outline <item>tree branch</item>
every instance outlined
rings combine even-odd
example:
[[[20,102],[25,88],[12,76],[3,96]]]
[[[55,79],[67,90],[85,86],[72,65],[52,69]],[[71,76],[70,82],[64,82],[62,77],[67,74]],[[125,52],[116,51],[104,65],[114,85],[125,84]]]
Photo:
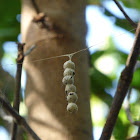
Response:
[[[125,17],[134,28],[137,28],[137,24],[131,20],[131,19],[126,13],[122,7],[117,0],[113,0],[121,11],[124,15]]]
[[[37,14],[33,19],[33,22],[35,22],[39,24],[40,25],[42,25],[40,27],[46,28],[48,30],[52,30],[54,27],[54,25],[52,21],[46,14],[41,12],[38,7],[35,1],[36,0],[31,0],[34,8],[35,8],[35,10]]]
[[[34,7],[38,15],[40,12],[40,11],[35,1],[36,0],[31,0]]]
[[[6,111],[5,113],[5,109],[4,111],[1,107],[0,110],[0,114],[1,118],[9,123],[12,123],[13,121],[13,117],[9,116],[11,115],[7,115]]]
[[[3,106],[4,109],[8,111],[11,116],[13,117],[15,122],[23,127],[27,133],[29,133],[32,137],[33,138],[35,139],[33,140],[41,140],[37,135],[31,128],[28,124],[23,117],[21,117],[15,109],[13,109],[10,103],[2,98],[1,96],[0,98],[0,102]]]
[[[36,47],[37,46],[33,45],[24,53],[24,57],[30,54]]]
[[[138,129],[137,135],[140,135],[140,125]]]
[[[121,106],[126,95],[132,80],[133,76],[134,68],[136,64],[139,55],[140,49],[140,21],[139,23],[136,32],[136,34],[134,44],[132,49],[127,59],[126,65],[124,69],[121,74],[120,78],[115,95],[107,120],[102,133],[101,136],[100,140],[109,140],[110,138],[114,127],[120,110],[121,108]]]
[[[18,50],[17,65],[17,70],[16,77],[15,88],[15,92],[14,99],[13,108],[18,112],[19,112],[20,98],[21,83],[22,66],[23,61],[24,59],[23,48],[25,44],[23,43],[24,44],[17,43],[18,45]],[[12,135],[11,140],[16,140],[17,128],[18,127],[16,123],[14,122],[13,121],[12,131]]]

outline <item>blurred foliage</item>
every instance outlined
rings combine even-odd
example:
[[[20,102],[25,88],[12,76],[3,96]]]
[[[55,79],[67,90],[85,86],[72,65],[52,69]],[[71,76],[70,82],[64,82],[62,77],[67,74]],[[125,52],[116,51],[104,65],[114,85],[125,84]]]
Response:
[[[116,140],[125,140],[128,136],[129,127],[131,126],[128,120],[127,121],[127,117],[124,109],[121,109],[120,114],[119,112],[119,116],[117,120],[115,128],[113,132],[115,139]]]
[[[101,101],[105,103],[110,107],[112,102],[113,96],[112,98],[113,94],[112,93],[108,93],[106,89],[107,89],[111,88],[114,80],[116,79],[117,75],[116,73],[118,69],[121,65],[125,65],[127,58],[128,55],[121,51],[117,49],[113,40],[111,37],[109,37],[106,44],[102,47],[104,48],[103,50],[99,50],[95,52],[91,55],[91,66],[90,71],[91,89],[92,94],[91,103],[91,105],[94,106],[90,108],[99,107],[98,103],[103,104]],[[132,129],[133,127],[129,122],[127,119],[127,117],[123,108],[122,108],[119,114],[113,133],[115,140],[123,140],[125,139],[133,133],[134,133],[134,129]],[[103,73],[98,69],[97,70],[95,63],[102,57],[107,55],[113,57],[115,57],[115,59],[117,62],[117,68],[114,68],[113,73],[114,74],[111,74],[107,75]],[[140,90],[140,69],[138,69],[134,74],[133,81],[132,79],[131,87],[135,87],[139,92]],[[94,117],[95,112],[93,108],[92,113],[92,115],[94,126],[98,126],[99,122],[94,120],[95,115]],[[105,119],[106,116],[105,116],[101,118],[100,124],[103,128],[103,126]],[[140,107],[140,104],[137,104],[137,101],[135,101],[135,107],[137,106],[137,111]],[[136,115],[136,110],[135,114],[133,109],[132,113],[139,117],[140,113],[137,113]],[[104,110],[105,108],[105,106],[101,108],[100,109]],[[100,112],[97,113],[97,109],[96,112],[98,115],[99,113]],[[94,100],[92,99],[93,97],[94,99]],[[102,121],[102,125],[101,123]]]
[[[4,42],[9,41],[17,41],[17,37],[20,32],[20,24],[18,20],[19,18],[21,8],[20,1],[18,0],[0,0],[0,15],[1,19],[0,24],[0,61],[4,55],[4,51],[2,45]],[[0,65],[0,93],[5,95],[10,101],[13,101],[14,85],[14,80],[12,76],[7,72],[4,71]],[[0,118],[0,125],[1,125],[7,128],[9,127],[7,123],[5,125],[5,121],[2,120],[2,118]]]
[[[122,1],[125,6],[129,8],[133,8],[139,10],[140,12],[140,1],[138,0],[119,0]]]
[[[17,37],[20,32],[20,24],[17,18],[20,13],[21,8],[20,1],[18,0],[10,1],[12,0],[0,0],[0,15],[1,19],[0,24],[0,46],[6,41],[17,41]],[[14,88],[13,90],[14,84],[12,76],[9,75],[8,72],[5,72],[0,65],[0,88],[2,91],[5,87],[6,88],[6,92],[5,93],[8,99],[11,101],[13,100],[13,96]],[[4,55],[4,51],[2,47],[0,47],[0,60],[1,60]],[[7,80],[9,82],[8,87],[7,89],[5,86],[7,84]]]
[[[125,6],[129,8],[133,8],[140,11],[140,1],[138,0],[117,0],[118,2],[122,2]],[[108,0],[88,0],[88,4],[101,5],[101,3],[105,1],[110,1]]]
[[[112,86],[112,82],[111,79],[99,71],[98,71],[95,67],[91,69],[90,72],[91,88],[91,92],[95,94],[100,98],[106,103],[110,106],[112,101],[112,99],[111,94],[110,96],[107,92],[106,94],[105,88],[109,87],[108,88]]]
[[[101,117],[108,111],[108,107],[104,102],[103,103],[101,98],[100,100],[100,97],[95,96],[97,95],[92,94],[91,99],[91,109],[92,117],[93,125],[95,126],[99,126],[99,127],[103,125],[105,122],[105,118]],[[98,114],[100,115],[95,115],[95,112],[96,114],[98,109]]]
[[[127,54],[126,54],[122,52],[116,48],[115,49],[115,45],[112,38],[110,37],[108,40],[107,44],[105,45],[105,49],[103,50],[97,51],[91,55],[91,62],[92,66],[90,70],[90,74],[91,84],[92,85],[91,88],[91,92],[95,94],[99,97],[105,102],[109,105],[110,105],[112,100],[112,96],[111,95],[107,93],[105,89],[108,89],[112,87],[112,83],[114,79],[115,80],[117,76],[115,70],[115,68],[113,72],[115,73],[108,75],[106,75],[101,72],[96,68],[95,63],[99,58],[104,56],[106,55],[115,57],[118,63],[118,65],[126,64],[125,63],[127,58]]]
[[[26,132],[23,134],[24,140],[28,140],[27,137],[27,133]]]
[[[11,101],[13,101],[14,85],[15,86],[13,77],[7,72],[6,72],[2,69],[0,67],[0,78],[1,76],[0,81],[0,90],[1,94],[3,94]]]
[[[134,74],[133,79],[131,85],[131,87],[135,87],[136,90],[137,88],[140,92],[140,69],[138,69]]]
[[[0,47],[0,61],[2,59],[4,52],[2,47]]]
[[[100,5],[102,1],[105,1],[103,0],[88,0],[88,4],[99,5]]]
[[[98,104],[98,103],[102,104],[101,101],[105,103],[109,106],[110,106],[113,98],[113,94],[106,92],[107,91],[106,89],[112,88],[114,82],[118,82],[114,80],[117,76],[117,71],[120,66],[124,66],[126,62],[128,54],[126,54],[116,48],[116,44],[114,44],[113,40],[110,36],[106,45],[102,47],[106,49],[96,51],[91,55],[91,59],[92,67],[90,70],[91,89],[91,93],[95,95],[94,96],[92,95],[91,101],[91,105],[93,106]],[[113,133],[115,140],[123,140],[131,136],[135,133],[136,134],[137,133],[135,127],[131,125],[127,119],[126,113],[125,112],[123,108],[120,111]],[[111,17],[115,18],[115,25],[133,33],[135,32],[135,30],[131,31],[133,28],[130,24],[126,19],[122,19],[113,14],[115,12],[108,9],[106,8],[102,2],[109,2],[111,1],[103,0],[88,0],[89,4],[98,5],[98,7],[101,7],[105,10],[101,10],[105,16]],[[140,119],[140,112],[138,111],[140,108],[139,99],[140,101],[140,69],[138,69],[134,74],[133,79],[130,87],[134,87],[137,91],[136,90],[137,99],[133,100],[133,103],[131,103],[131,111],[133,119],[137,121]],[[117,66],[113,71],[113,75],[108,75],[104,73],[96,67],[96,62],[101,58],[102,58],[107,55],[112,57],[116,59],[117,65]],[[140,12],[140,0],[118,0],[122,5],[122,3],[128,8],[134,9],[139,12]],[[103,116],[101,120],[102,124],[102,128],[104,124],[104,121],[103,121],[106,117],[107,116]],[[94,121],[93,122],[95,127],[98,126],[98,125],[99,124]],[[93,96],[96,100],[96,103],[94,99],[95,104],[94,102],[93,104]],[[93,110],[92,114],[93,116],[95,114],[94,110]],[[133,22],[138,22],[139,17],[137,17],[137,21]],[[105,109],[105,107],[103,108],[99,108],[101,109]],[[96,115],[97,113],[98,115],[97,111],[96,109]],[[93,121],[94,120],[94,116],[91,117],[93,117]]]
[[[19,13],[20,15],[21,4],[20,6],[20,1],[18,0],[5,0],[7,1],[3,0],[0,0],[0,15],[1,19],[0,24],[0,44],[1,46],[3,42],[8,41],[17,41],[17,37],[20,32],[20,24],[17,20],[17,17]],[[1,52],[1,49],[0,51]],[[1,57],[1,54],[0,55]]]
[[[134,121],[139,121],[140,117],[140,111],[139,106],[140,108],[140,101],[139,103],[140,99],[140,91],[138,95],[137,93],[137,98],[135,102],[131,103],[131,104],[130,108],[132,117]],[[132,94],[131,96],[133,96]],[[132,92],[133,92],[133,91],[132,90]]]

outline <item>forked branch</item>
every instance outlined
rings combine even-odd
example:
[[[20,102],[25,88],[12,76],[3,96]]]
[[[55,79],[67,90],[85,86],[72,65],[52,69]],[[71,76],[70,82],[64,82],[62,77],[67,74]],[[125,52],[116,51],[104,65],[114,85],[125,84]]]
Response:
[[[17,65],[17,71],[16,75],[15,88],[14,100],[13,104],[13,108],[18,112],[19,112],[20,98],[21,83],[22,66],[23,61],[24,59],[23,48],[25,44],[26,43],[20,44],[22,43],[17,43],[18,45],[18,50]],[[12,130],[12,135],[11,140],[16,140],[17,128],[18,127],[16,123],[14,122],[13,121]]]
[[[34,140],[41,140],[37,135],[28,124],[24,118],[20,116],[16,110],[12,108],[11,104],[7,101],[5,100],[1,97],[0,98],[0,102],[5,110],[8,112],[9,112],[9,114],[13,117],[15,122],[19,125],[22,125],[20,126],[24,128],[22,129],[26,129],[24,130],[31,135],[33,139],[34,137]]]
[[[126,13],[122,7],[117,0],[113,0],[121,11],[125,17],[134,28],[137,28],[137,24],[134,22],[132,20]]]

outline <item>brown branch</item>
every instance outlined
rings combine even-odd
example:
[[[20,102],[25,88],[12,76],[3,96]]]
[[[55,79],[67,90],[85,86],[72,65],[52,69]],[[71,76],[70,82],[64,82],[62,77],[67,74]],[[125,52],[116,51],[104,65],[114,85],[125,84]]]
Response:
[[[17,43],[18,45],[18,50],[17,65],[17,70],[16,77],[15,88],[15,92],[14,99],[13,108],[18,112],[19,112],[20,98],[21,83],[22,66],[23,61],[24,59],[23,48],[25,44],[23,43],[24,44]],[[17,125],[14,121],[13,123],[12,128],[12,135],[11,140],[16,140],[17,129]]]
[[[140,135],[140,125],[138,129],[137,135]]]
[[[125,17],[134,28],[137,28],[137,24],[131,20],[131,19],[126,13],[122,7],[117,0],[113,0],[121,11],[124,15]]]
[[[140,135],[139,135],[126,139],[129,140],[140,140]]]
[[[21,117],[15,109],[13,109],[10,103],[2,98],[1,96],[0,98],[0,102],[5,110],[13,117],[15,122],[19,125],[21,125],[22,128],[26,130],[25,131],[31,135],[33,139],[34,137],[34,140],[41,140],[37,135],[28,124],[23,117]]]
[[[46,31],[51,31],[55,33],[56,33],[58,34],[54,37],[60,38],[63,38],[64,37],[62,29],[59,28],[61,27],[58,27],[50,17],[45,13],[44,13],[41,11],[40,10],[35,0],[31,0],[33,6],[36,12],[36,14],[33,19],[32,21],[39,25],[40,28],[44,28],[48,30]]]
[[[31,0],[34,8],[35,8],[35,10],[37,14],[33,19],[33,22],[40,23],[41,23],[41,26],[47,28],[48,29],[49,28],[48,25],[45,24],[45,19],[46,15],[43,13],[41,13],[35,1],[36,0]]]
[[[42,28],[47,28],[45,29],[49,30],[53,29],[53,23],[49,17],[43,13],[41,13],[37,14],[33,19],[33,22],[38,23],[38,25]]]
[[[36,47],[37,46],[33,45],[24,53],[24,57],[30,54]]]
[[[35,22],[39,24],[41,26],[39,27],[46,28],[48,30],[52,30],[54,25],[52,21],[46,14],[41,12],[39,9],[39,8],[36,3],[35,0],[31,0],[32,3],[34,8],[35,8],[35,10],[37,14],[33,19],[33,22]]]
[[[120,110],[124,99],[126,95],[132,80],[133,76],[134,68],[136,64],[139,55],[140,47],[140,21],[139,23],[136,32],[136,34],[134,44],[132,49],[127,59],[126,65],[124,69],[121,74],[120,79],[118,83],[117,89],[115,95],[107,120],[102,133],[101,136],[100,140],[109,140],[110,138],[114,127]]]
[[[32,3],[38,15],[40,12],[40,11],[35,1],[36,0],[31,0]]]

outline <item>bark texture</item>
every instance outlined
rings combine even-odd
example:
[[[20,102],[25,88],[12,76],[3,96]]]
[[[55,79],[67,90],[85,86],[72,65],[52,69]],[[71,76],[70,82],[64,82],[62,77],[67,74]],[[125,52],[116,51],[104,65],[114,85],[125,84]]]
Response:
[[[22,24],[21,28],[22,34],[22,41],[26,43],[25,51],[34,44],[36,45],[36,49],[28,56],[26,57],[24,62],[24,66],[27,72],[26,100],[26,104],[28,109],[28,121],[31,126],[36,133],[40,136],[42,140],[55,140],[53,139],[62,140],[92,140],[92,127],[90,109],[90,105],[89,98],[90,100],[89,89],[88,64],[88,57],[87,52],[82,52],[74,56],[72,60],[76,63],[76,69],[75,84],[77,88],[77,93],[79,98],[77,104],[79,108],[78,112],[75,114],[69,114],[66,110],[67,104],[64,89],[65,86],[62,85],[63,71],[63,63],[69,58],[65,57],[41,61],[33,62],[35,60],[74,52],[78,50],[86,47],[85,44],[86,27],[85,20],[85,12],[86,0],[75,0],[77,1],[69,0],[36,0],[36,3],[41,12],[45,13],[48,17],[48,23],[53,27],[50,31],[45,28],[40,28],[36,23],[32,22],[33,17],[37,14],[32,4],[31,0],[22,0]]]

